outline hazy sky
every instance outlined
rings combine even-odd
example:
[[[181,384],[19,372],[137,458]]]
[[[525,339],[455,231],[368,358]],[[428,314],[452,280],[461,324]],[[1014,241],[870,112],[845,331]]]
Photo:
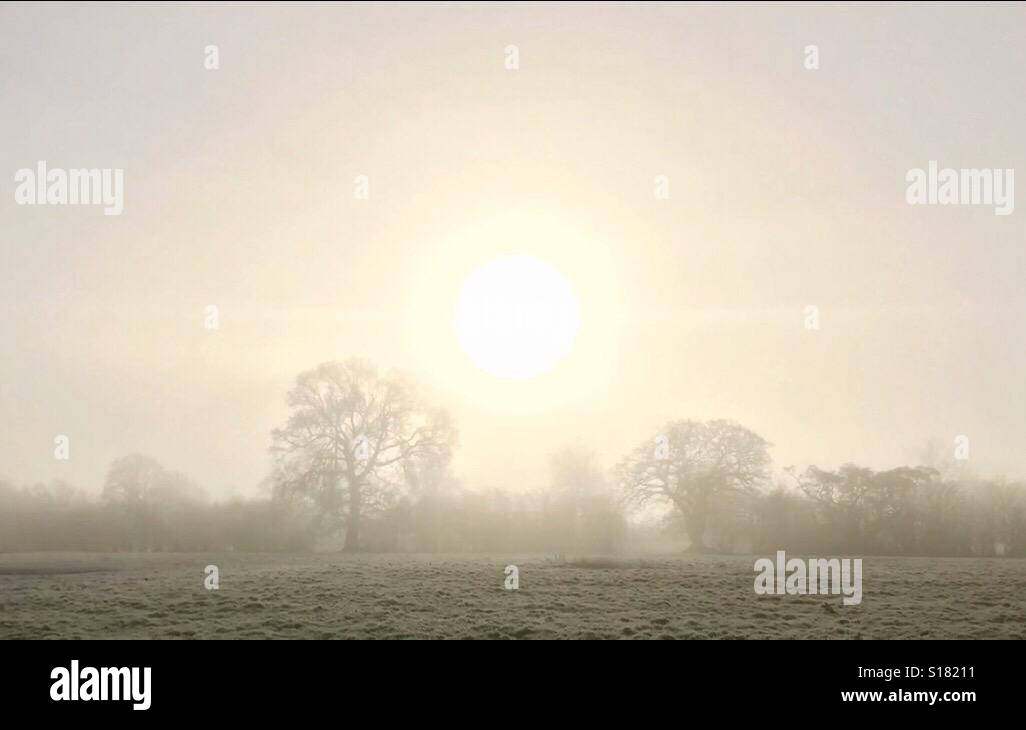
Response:
[[[0,473],[19,482],[60,477],[96,490],[111,459],[138,450],[194,477],[214,493],[252,493],[268,469],[269,432],[285,418],[285,393],[296,374],[323,361],[359,355],[417,376],[457,417],[462,437],[454,468],[469,486],[521,488],[543,484],[548,454],[562,446],[588,447],[609,465],[671,418],[734,418],[771,440],[776,465],[850,461],[881,467],[915,461],[928,439],[969,435],[973,465],[1019,474],[1026,463],[1026,199],[1007,217],[988,207],[908,206],[905,173],[928,165],[1026,170],[1026,8],[1022,5],[515,5],[202,6],[0,5],[0,414]],[[513,385],[476,370],[460,350],[450,320],[460,285],[476,267],[509,252],[537,256],[561,270],[580,298],[581,329],[571,354],[551,374]],[[17,206],[14,174],[42,159],[52,167],[124,168],[125,211],[105,217],[98,207]],[[70,436],[71,460],[54,460],[54,435]],[[370,176],[371,200],[354,200],[353,177]],[[204,329],[204,307],[219,306],[221,329]],[[204,69],[204,47],[219,46],[220,70]],[[803,309],[819,306],[820,330],[805,330]],[[669,176],[670,200],[652,194],[656,175]],[[520,70],[506,70],[504,48],[519,47]],[[809,44],[819,47],[819,70],[802,65]]]

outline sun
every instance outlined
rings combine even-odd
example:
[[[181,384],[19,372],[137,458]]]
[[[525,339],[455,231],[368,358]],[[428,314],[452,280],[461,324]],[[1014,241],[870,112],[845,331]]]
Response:
[[[479,368],[496,377],[521,380],[535,377],[553,369],[569,352],[580,324],[578,301],[570,285],[560,272],[545,262],[529,256],[504,256],[491,261],[474,272],[463,285],[456,305],[455,328],[462,349]]]

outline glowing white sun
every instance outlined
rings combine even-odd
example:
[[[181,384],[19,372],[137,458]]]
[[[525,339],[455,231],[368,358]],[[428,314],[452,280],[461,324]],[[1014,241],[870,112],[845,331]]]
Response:
[[[578,302],[568,282],[557,270],[540,260],[526,256],[506,256],[491,261],[473,273],[466,281],[459,296],[455,316],[456,333],[463,350],[478,367],[496,377],[519,379],[531,378],[552,369],[569,351],[579,325]]]

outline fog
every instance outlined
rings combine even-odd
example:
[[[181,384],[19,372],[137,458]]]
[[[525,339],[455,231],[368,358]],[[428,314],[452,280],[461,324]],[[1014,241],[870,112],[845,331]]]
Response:
[[[1,469],[8,499],[26,484],[64,482],[100,511],[112,462],[138,453],[184,475],[222,509],[236,496],[259,512],[274,494],[272,433],[290,419],[287,395],[301,372],[357,357],[415,380],[425,402],[447,410],[455,429],[446,477],[485,502],[498,493],[538,506],[559,501],[552,463],[563,453],[583,453],[618,506],[616,466],[677,420],[736,422],[770,443],[765,492],[812,465],[832,472],[849,462],[880,472],[950,461],[963,436],[970,443],[962,484],[1022,476],[1026,405],[1022,213],[997,217],[989,206],[908,206],[905,174],[934,160],[955,168],[1024,168],[1023,23],[1018,6],[589,6],[416,6],[252,7],[4,5],[0,10],[0,169],[4,170],[0,208]],[[453,329],[453,309],[466,276],[494,258],[513,253],[545,259],[570,283],[580,307],[580,326],[568,355],[544,375],[518,382],[492,377],[468,360]],[[14,173],[44,160],[53,167],[124,168],[124,211],[109,217],[93,206],[19,206]],[[525,505],[536,539],[489,544],[463,536],[449,549],[561,549],[545,532],[565,523]],[[623,549],[619,510],[600,502],[595,550]],[[807,44],[820,48],[820,69],[802,67]],[[369,178],[369,198],[353,197],[354,177]],[[204,68],[206,46],[219,48],[220,68]],[[655,177],[667,176],[669,198],[652,196]],[[519,49],[519,69],[503,66],[510,43]],[[67,437],[67,459],[55,458],[55,437]],[[170,547],[115,540],[99,547]],[[809,306],[818,311],[818,330],[806,327]]]

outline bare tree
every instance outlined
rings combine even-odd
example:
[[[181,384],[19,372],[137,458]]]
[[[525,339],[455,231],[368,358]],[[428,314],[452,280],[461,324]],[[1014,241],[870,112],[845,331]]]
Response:
[[[182,474],[167,469],[151,457],[140,454],[132,454],[113,461],[109,466],[102,493],[103,499],[108,502],[128,506],[142,504],[163,504],[187,501],[201,501],[206,497],[203,490]]]
[[[109,467],[101,496],[109,511],[117,535],[116,540],[122,541],[135,550],[176,550],[189,543],[191,531],[196,527],[194,517],[200,505],[206,503],[206,495],[203,489],[180,473],[167,469],[153,458],[139,454],[132,454],[113,461]]]
[[[938,487],[938,471],[929,467],[901,467],[884,471],[878,471],[848,463],[834,472],[811,466],[798,475],[792,466],[787,468],[799,489],[823,511],[837,539],[841,538],[844,549],[856,549],[863,552],[891,549],[900,552],[917,553],[922,534],[921,498],[932,494]]]
[[[625,501],[630,504],[642,504],[652,501],[669,501],[681,512],[693,549],[703,550],[705,534],[710,515],[718,500],[726,496],[754,493],[767,476],[770,459],[767,450],[770,444],[750,430],[730,421],[718,420],[703,422],[684,420],[669,423],[653,439],[640,445],[616,467],[616,475]]]
[[[551,536],[548,544],[563,553],[570,552],[613,553],[621,548],[626,536],[627,524],[606,471],[599,467],[593,453],[578,447],[567,447],[553,454],[549,461],[550,479],[548,486],[541,493]]]
[[[345,362],[326,363],[299,375],[287,398],[290,414],[286,426],[273,432],[271,450],[275,460],[274,483],[278,496],[297,496],[314,504],[323,524],[346,527],[344,551],[359,551],[362,517],[384,505],[408,479],[408,472],[424,460],[448,461],[456,433],[448,416],[441,410],[422,407],[411,384],[395,374],[383,378],[372,364],[353,358]]]

